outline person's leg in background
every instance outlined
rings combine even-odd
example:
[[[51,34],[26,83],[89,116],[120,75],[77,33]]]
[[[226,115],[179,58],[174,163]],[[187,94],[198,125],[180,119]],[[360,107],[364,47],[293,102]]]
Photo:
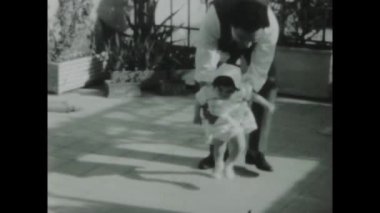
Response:
[[[262,149],[261,151],[259,147],[266,147],[266,144],[259,144],[262,143],[267,143],[267,140],[260,140],[262,135],[268,131],[269,125],[262,125],[269,122],[265,119],[271,119],[271,116],[265,116],[265,110],[260,104],[253,103],[251,107],[253,113],[255,117],[256,121],[258,125],[258,129],[254,131],[249,135],[248,140],[248,148],[245,160],[247,164],[251,164],[255,165],[258,169],[266,171],[273,171],[272,167],[266,160]],[[272,65],[270,73],[271,74],[267,81],[259,92],[259,94],[274,104],[277,95],[272,93],[277,93],[277,88],[275,78],[275,67]]]

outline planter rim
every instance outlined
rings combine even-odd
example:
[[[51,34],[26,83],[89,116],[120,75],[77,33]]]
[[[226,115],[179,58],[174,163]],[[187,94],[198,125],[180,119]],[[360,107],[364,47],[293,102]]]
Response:
[[[104,81],[108,84],[134,84],[138,85],[142,83],[140,82],[119,82],[115,83],[117,82],[113,82],[110,80],[106,80]]]
[[[60,62],[56,62],[48,61],[48,65],[49,64],[55,65],[68,63],[73,61],[87,59],[92,59],[97,57],[91,56],[83,56],[85,57],[81,57],[77,58],[64,61]]]
[[[291,47],[281,46],[277,46],[277,49],[280,50],[280,49],[285,50],[297,51],[308,52],[314,52],[326,54],[332,54],[333,50],[327,50],[313,49],[305,47]]]
[[[141,69],[137,70],[115,70],[111,72],[145,72],[149,71],[150,72],[154,72],[154,70],[147,69],[143,70],[139,70]]]

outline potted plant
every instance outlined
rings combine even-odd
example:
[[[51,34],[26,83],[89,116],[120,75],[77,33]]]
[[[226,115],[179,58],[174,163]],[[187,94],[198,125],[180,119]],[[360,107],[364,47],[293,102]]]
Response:
[[[275,63],[278,70],[278,77],[279,93],[282,94],[315,99],[323,99],[328,98],[328,89],[330,66],[329,66],[332,59],[332,42],[325,39],[326,28],[332,28],[331,19],[331,0],[271,0],[271,5],[278,19],[280,27],[280,32],[276,54]],[[315,39],[316,36],[321,36],[321,39]]]
[[[50,20],[48,32],[48,91],[59,94],[70,90],[82,87],[102,77],[102,63],[92,56],[93,50],[93,22],[90,18],[90,14],[94,6],[92,0],[58,0],[58,8],[56,13],[54,19]]]
[[[195,65],[195,48],[191,47],[171,45],[169,51],[162,60],[162,62],[152,77],[143,83],[142,87],[143,89],[161,95],[184,95],[188,94],[192,92],[191,86],[186,84],[184,76],[192,74],[190,73],[194,71]]]
[[[121,33],[115,33],[113,37],[107,41],[105,59],[107,61],[106,70],[109,74],[110,79],[106,81],[109,97],[126,96],[137,96],[141,94],[141,86],[142,82],[151,77],[155,71],[161,64],[163,60],[170,52],[171,45],[168,41],[175,29],[174,27],[168,27],[164,24],[180,10],[178,10],[172,13],[160,23],[156,25],[155,18],[155,12],[158,0],[133,0],[134,18],[126,13],[125,19],[129,26],[129,31]],[[123,95],[122,91],[126,91]]]

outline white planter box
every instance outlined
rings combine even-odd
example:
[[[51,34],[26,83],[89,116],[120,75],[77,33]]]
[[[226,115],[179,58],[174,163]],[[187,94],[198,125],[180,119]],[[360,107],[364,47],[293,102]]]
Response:
[[[277,70],[277,77],[279,89],[279,93],[283,94],[306,97],[313,98],[320,98],[324,99],[329,97],[329,75],[331,70],[332,50],[313,50],[305,48],[300,48],[278,47],[277,50],[275,62]]]
[[[76,59],[59,63],[48,62],[48,92],[50,92],[58,94],[85,86],[94,81],[101,79],[104,73],[102,71],[102,62],[92,57],[85,57]]]

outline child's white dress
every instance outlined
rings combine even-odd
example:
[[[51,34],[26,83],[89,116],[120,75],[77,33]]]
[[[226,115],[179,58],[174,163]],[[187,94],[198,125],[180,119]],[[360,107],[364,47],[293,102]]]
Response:
[[[207,138],[213,138],[218,139],[223,141],[227,141],[233,136],[239,133],[247,134],[257,129],[257,124],[253,114],[251,110],[248,105],[247,100],[250,94],[245,94],[241,91],[237,91],[231,95],[231,97],[227,100],[223,100],[218,98],[218,94],[216,90],[213,86],[209,85],[210,86],[205,86],[196,94],[196,98],[199,103],[203,106],[207,104],[209,112],[213,115],[218,116],[218,118],[214,124],[210,124],[207,119],[204,118],[203,112],[201,112],[202,120],[202,125],[205,130]],[[206,144],[207,143],[211,143],[211,140],[207,140]]]

